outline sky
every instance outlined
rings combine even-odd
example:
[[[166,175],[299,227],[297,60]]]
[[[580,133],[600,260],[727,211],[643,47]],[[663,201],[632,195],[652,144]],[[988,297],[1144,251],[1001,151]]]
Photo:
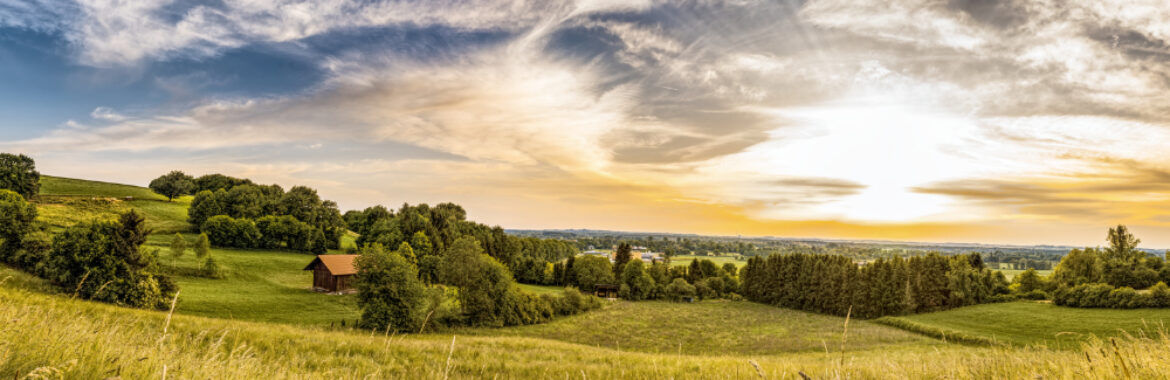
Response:
[[[725,235],[1102,246],[1108,226],[1126,223],[1149,248],[1170,247],[1170,9],[1163,0],[1100,1],[1096,0],[695,0],[468,1],[244,0],[0,0],[0,151],[30,154],[43,174],[143,185],[172,169],[194,175],[221,173],[284,186],[309,185],[347,209],[449,201],[462,204],[473,220],[515,229],[579,228]]]

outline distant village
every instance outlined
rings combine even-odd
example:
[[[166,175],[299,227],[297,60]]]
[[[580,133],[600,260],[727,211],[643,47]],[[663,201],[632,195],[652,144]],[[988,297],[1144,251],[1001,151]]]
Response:
[[[636,259],[648,263],[664,260],[662,252],[653,252],[646,247],[640,246],[631,246],[631,260]],[[597,249],[591,246],[588,250],[582,252],[578,255],[585,256],[598,256],[607,257],[611,263],[616,263],[616,253],[617,247],[615,246],[608,249]]]

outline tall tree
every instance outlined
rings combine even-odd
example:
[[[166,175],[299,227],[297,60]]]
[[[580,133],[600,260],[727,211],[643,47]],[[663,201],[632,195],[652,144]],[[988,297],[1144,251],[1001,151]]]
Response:
[[[170,247],[170,253],[172,257],[176,259],[181,257],[187,248],[187,244],[184,238],[178,233],[176,233],[173,238]]]
[[[206,256],[210,253],[210,241],[207,234],[201,233],[199,236],[194,248],[195,253],[197,257],[202,258]]]
[[[1105,249],[1106,255],[1111,259],[1117,259],[1128,262],[1136,261],[1145,255],[1136,249],[1142,241],[1129,232],[1127,227],[1123,225],[1118,225],[1117,227],[1109,229],[1107,239],[1109,243],[1109,247]]]
[[[401,332],[414,332],[420,329],[424,318],[423,311],[426,304],[426,289],[420,280],[417,268],[397,253],[386,252],[381,245],[375,244],[364,248],[355,263],[358,271],[355,277],[354,287],[358,291],[357,302],[362,314],[359,326],[376,330],[393,330]]]
[[[614,265],[614,277],[616,278],[620,277],[626,264],[630,262],[632,253],[631,246],[627,243],[624,242],[619,244],[615,252]]]
[[[16,155],[5,153],[0,153],[0,189],[5,189],[10,190],[19,194],[27,200],[35,196],[39,193],[40,183],[40,174],[36,170],[34,160],[28,156],[22,154]]]
[[[152,180],[148,187],[155,192],[168,197],[168,201],[173,201],[174,198],[181,195],[193,193],[196,187],[194,178],[180,171],[174,171]]]

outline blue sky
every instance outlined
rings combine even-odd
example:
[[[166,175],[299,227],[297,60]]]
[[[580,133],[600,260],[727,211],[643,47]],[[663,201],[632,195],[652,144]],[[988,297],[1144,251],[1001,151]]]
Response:
[[[1170,154],[1162,153],[1170,137],[1170,11],[1159,0],[1050,2],[1045,0],[573,1],[218,1],[0,0],[0,150],[32,154],[46,174],[143,184],[167,170],[236,175],[281,185],[311,185],[346,208],[448,201],[464,204],[476,219],[513,228],[589,228],[729,234],[1031,243],[1095,244],[1107,224],[1128,223],[1139,233],[1170,233]]]

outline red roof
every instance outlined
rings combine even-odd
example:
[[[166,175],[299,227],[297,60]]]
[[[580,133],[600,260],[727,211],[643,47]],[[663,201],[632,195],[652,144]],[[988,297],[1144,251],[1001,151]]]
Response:
[[[354,265],[354,261],[359,255],[349,255],[319,255],[303,269],[311,271],[318,262],[322,263],[332,275],[355,275],[357,271]]]

